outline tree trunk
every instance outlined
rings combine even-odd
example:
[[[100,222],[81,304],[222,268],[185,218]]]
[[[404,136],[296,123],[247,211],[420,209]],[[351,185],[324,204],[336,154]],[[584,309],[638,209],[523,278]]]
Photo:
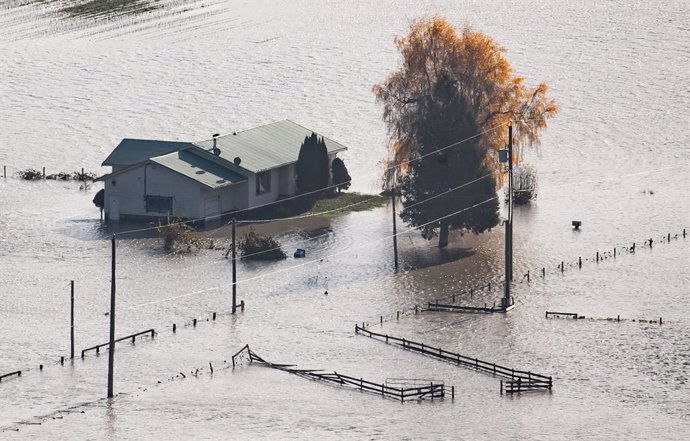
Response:
[[[440,223],[439,239],[438,246],[440,248],[446,247],[448,244],[449,226],[447,221],[443,219]]]

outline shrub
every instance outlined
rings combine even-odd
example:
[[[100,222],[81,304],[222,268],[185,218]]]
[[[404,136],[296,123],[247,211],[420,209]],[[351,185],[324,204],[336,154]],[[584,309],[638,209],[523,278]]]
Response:
[[[20,179],[29,180],[41,180],[43,177],[42,172],[32,169],[25,169],[27,170],[22,170],[17,172],[18,175]]]
[[[336,157],[332,162],[331,166],[333,185],[337,185],[338,193],[342,190],[347,190],[351,185],[351,178],[345,165],[342,159]]]
[[[271,236],[257,233],[252,227],[249,232],[240,239],[238,245],[241,257],[252,260],[277,260],[287,258],[286,254],[282,249],[280,244]]]
[[[197,232],[195,228],[178,220],[174,220],[167,225],[159,225],[157,229],[163,240],[164,250],[169,253],[190,252],[195,249],[200,249],[204,247],[207,241]]]
[[[84,172],[82,175],[81,171],[74,171],[72,174],[72,178],[73,180],[84,181],[92,181],[96,179],[96,174],[92,172]]]
[[[537,193],[538,187],[537,176],[535,168],[527,164],[516,166],[513,177],[513,202],[516,204],[525,204],[537,198]],[[506,193],[506,199],[508,196]]]

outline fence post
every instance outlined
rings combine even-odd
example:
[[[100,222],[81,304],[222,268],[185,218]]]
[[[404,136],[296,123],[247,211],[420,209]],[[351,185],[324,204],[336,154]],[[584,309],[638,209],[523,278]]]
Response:
[[[4,165],[3,168],[3,178],[6,178],[6,165]]]
[[[46,177],[45,167],[43,167],[42,170],[42,177],[44,181]]]
[[[580,269],[582,266],[582,261],[581,256],[577,259],[579,259],[578,261],[578,265]]]

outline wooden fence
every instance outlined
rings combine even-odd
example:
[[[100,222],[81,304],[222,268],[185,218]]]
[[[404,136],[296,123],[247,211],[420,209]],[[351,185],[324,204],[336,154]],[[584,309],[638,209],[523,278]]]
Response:
[[[375,333],[359,326],[355,324],[355,330],[356,334],[360,334],[398,346],[405,349],[445,361],[454,364],[497,376],[506,378],[511,381],[507,383],[520,381],[520,390],[515,386],[516,391],[524,391],[534,389],[546,389],[551,390],[552,386],[552,377],[528,371],[519,370],[484,361],[448,351],[421,343],[397,337]],[[503,392],[503,381],[501,389]]]
[[[21,369],[16,371],[0,375],[0,383],[4,377],[5,378],[13,376],[21,377],[22,373]]]
[[[319,369],[296,369],[294,365],[278,364],[267,361],[252,351],[246,344],[241,350],[232,357],[233,368],[238,364],[240,359],[247,359],[251,362],[261,363],[269,367],[291,373],[308,379],[336,384],[342,386],[347,386],[387,398],[391,398],[403,402],[407,400],[419,400],[441,398],[445,397],[446,387],[444,383],[431,381],[427,384],[422,383],[401,385],[406,387],[395,387],[386,383],[377,383],[345,375],[335,372],[323,372]],[[454,387],[451,387],[451,397],[454,398]]]
[[[136,337],[143,335],[149,335],[153,338],[155,334],[155,329],[148,329],[150,330],[143,331],[123,337],[116,339],[115,343],[122,341],[129,340],[133,343],[136,341]],[[101,344],[88,348],[81,350],[81,356],[82,360],[85,356],[85,352],[94,351],[99,354],[101,348],[110,346],[108,342],[103,344]]]

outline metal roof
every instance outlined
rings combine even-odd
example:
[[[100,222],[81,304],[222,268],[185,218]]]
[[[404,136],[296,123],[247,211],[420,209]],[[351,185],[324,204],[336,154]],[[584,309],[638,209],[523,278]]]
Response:
[[[222,165],[213,162],[197,154],[191,150],[183,150],[150,159],[154,162],[200,183],[210,188],[217,188],[227,186],[236,183],[246,181],[247,178],[237,173]]]
[[[123,139],[105,160],[101,166],[126,166],[133,165],[154,157],[164,155],[192,147],[192,144],[184,142],[175,142],[151,140],[133,139]]]
[[[311,135],[313,131],[289,120],[284,120],[223,136],[217,138],[217,146],[220,151],[221,158],[231,162],[237,157],[241,159],[240,167],[255,173],[296,162],[298,158],[300,148],[306,137]],[[332,153],[347,150],[346,146],[323,136],[328,153]],[[209,149],[213,147],[213,140],[206,140],[195,144],[204,149]]]

